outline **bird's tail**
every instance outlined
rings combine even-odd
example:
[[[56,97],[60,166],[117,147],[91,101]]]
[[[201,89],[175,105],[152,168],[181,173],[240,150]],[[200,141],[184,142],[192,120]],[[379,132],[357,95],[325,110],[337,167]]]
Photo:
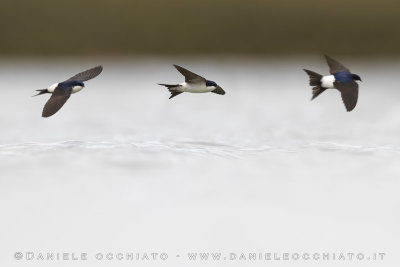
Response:
[[[167,87],[169,91],[171,94],[172,95],[168,98],[170,99],[184,92],[181,91],[176,89],[181,86],[178,84],[170,85],[172,84],[159,84],[159,85]]]
[[[309,76],[310,82],[310,86],[319,86],[321,85],[321,81],[322,75],[319,74],[315,72],[305,69],[304,70]]]
[[[321,81],[322,75],[319,74],[315,72],[305,69],[304,70],[309,76],[309,80],[310,78],[309,84],[312,86],[314,86],[312,90],[312,96],[311,100],[315,99],[316,97],[326,90],[326,88],[323,88],[321,85]]]
[[[312,92],[312,96],[311,100],[315,99],[316,97],[326,90],[326,88],[322,88],[321,86],[315,86],[314,88],[313,86]]]
[[[48,90],[46,89],[38,89],[40,90],[35,90],[39,92],[40,93],[36,93],[38,94],[32,96],[32,97],[47,93],[48,93]]]

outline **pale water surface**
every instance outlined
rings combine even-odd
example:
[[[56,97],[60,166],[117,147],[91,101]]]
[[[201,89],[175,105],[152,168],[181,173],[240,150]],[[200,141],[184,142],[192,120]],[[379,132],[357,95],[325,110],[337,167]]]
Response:
[[[184,256],[189,252],[358,252],[383,252],[387,254],[384,262],[368,261],[339,262],[297,261],[274,262],[256,261],[231,261],[209,262],[208,266],[320,266],[395,266],[399,264],[400,216],[400,87],[398,83],[400,60],[343,61],[362,77],[359,104],[352,113],[346,112],[337,91],[326,92],[310,103],[311,91],[304,68],[327,73],[323,58],[308,58],[249,60],[229,58],[215,59],[156,59],[134,58],[115,61],[109,59],[77,61],[61,59],[44,61],[32,60],[4,60],[0,62],[1,99],[0,104],[0,237],[0,260],[4,266],[99,266],[99,261],[92,259],[97,252],[166,252],[170,256],[167,261],[149,262],[144,265],[183,266],[204,265],[188,261]],[[41,118],[41,109],[49,96],[31,97],[36,89],[41,89],[101,62],[105,68],[103,74],[87,83],[83,91],[72,96],[60,112],[48,119]],[[172,63],[184,66],[216,82],[226,90],[226,96],[211,94],[182,94],[171,100],[166,89],[155,83],[181,82],[182,76],[172,67]],[[14,252],[88,252],[89,261],[15,261]],[[102,260],[101,266],[142,265],[144,262]]]

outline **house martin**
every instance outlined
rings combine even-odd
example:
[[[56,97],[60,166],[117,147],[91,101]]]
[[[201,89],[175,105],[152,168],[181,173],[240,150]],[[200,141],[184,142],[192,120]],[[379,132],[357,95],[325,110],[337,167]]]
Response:
[[[309,76],[311,86],[314,86],[312,90],[312,96],[311,100],[315,99],[319,95],[327,89],[336,89],[340,91],[342,99],[347,111],[349,112],[353,110],[357,104],[359,87],[357,81],[362,81],[359,75],[351,73],[350,70],[337,61],[328,56],[325,55],[328,64],[330,69],[330,75],[324,76],[309,70],[305,69],[304,70]]]
[[[84,82],[94,78],[102,72],[103,68],[102,66],[98,66],[93,68],[77,74],[74,76],[62,82],[54,84],[49,87],[45,89],[35,90],[39,92],[39,93],[33,96],[36,96],[48,93],[52,94],[51,96],[45,105],[42,112],[42,117],[49,117],[55,114],[66,102],[72,94],[80,91],[85,87]]]
[[[203,93],[210,92],[222,95],[224,95],[225,91],[213,81],[207,80],[201,76],[194,73],[184,68],[177,65],[173,65],[185,78],[185,82],[178,84],[158,84],[167,87],[171,95],[169,98],[170,99],[184,92],[199,93]]]

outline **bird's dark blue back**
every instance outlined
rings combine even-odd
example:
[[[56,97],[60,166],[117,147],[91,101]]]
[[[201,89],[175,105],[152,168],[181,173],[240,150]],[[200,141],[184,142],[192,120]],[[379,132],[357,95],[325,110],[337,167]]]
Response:
[[[336,80],[342,82],[352,82],[353,80],[352,74],[349,72],[338,72],[333,74]]]
[[[82,86],[83,88],[84,84],[82,81],[75,80],[73,81],[68,81],[62,82],[58,84],[58,88],[64,90],[70,90],[75,86]]]

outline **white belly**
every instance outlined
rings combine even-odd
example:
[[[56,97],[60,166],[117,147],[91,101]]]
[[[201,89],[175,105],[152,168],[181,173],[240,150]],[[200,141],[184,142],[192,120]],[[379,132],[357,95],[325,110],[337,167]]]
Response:
[[[84,88],[81,86],[74,86],[72,89],[72,93],[76,93],[82,90]]]
[[[216,88],[206,87],[205,85],[201,84],[197,85],[198,84],[191,84],[183,83],[181,84],[183,92],[200,93],[204,93],[213,91]]]
[[[57,84],[54,84],[47,88],[47,89],[49,93],[53,93],[56,88],[57,88],[59,83],[55,83]],[[81,86],[76,86],[72,88],[72,93],[76,93],[82,90],[84,88]]]
[[[330,75],[328,76],[323,76],[321,79],[321,86],[324,88],[335,88],[334,85],[335,79],[334,75]]]

